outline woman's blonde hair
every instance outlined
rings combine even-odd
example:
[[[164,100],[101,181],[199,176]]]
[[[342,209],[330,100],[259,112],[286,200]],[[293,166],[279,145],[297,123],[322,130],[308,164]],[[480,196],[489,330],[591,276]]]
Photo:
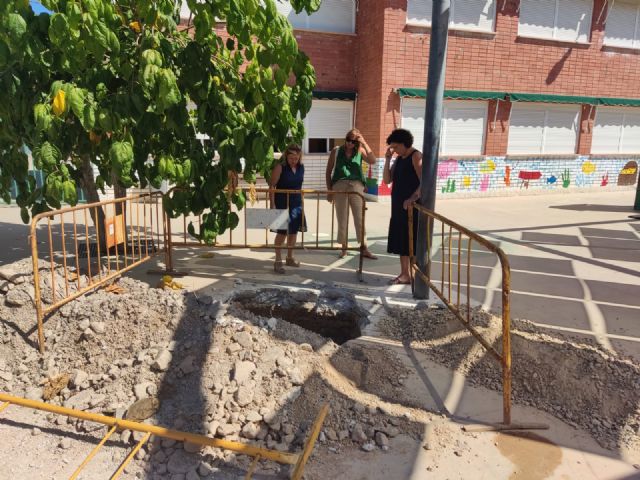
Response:
[[[346,133],[345,138],[346,139],[353,136],[354,137],[359,135],[362,133],[356,128],[352,128]]]
[[[287,157],[289,153],[299,153],[300,157],[299,162],[301,165],[302,161],[303,154],[302,152],[302,148],[298,145],[294,143],[288,145],[284,152],[283,152],[280,160],[283,165],[287,164]]]

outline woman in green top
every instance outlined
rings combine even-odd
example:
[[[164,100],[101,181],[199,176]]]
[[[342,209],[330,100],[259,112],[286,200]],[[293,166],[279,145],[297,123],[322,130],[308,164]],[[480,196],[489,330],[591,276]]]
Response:
[[[327,189],[337,192],[355,192],[363,195],[365,188],[365,180],[362,165],[363,158],[368,164],[375,164],[376,157],[359,130],[353,129],[346,133],[345,144],[332,150],[328,161],[326,172],[326,181]],[[350,206],[355,225],[357,241],[365,246],[363,256],[372,259],[377,259],[366,247],[366,237],[363,222],[363,197],[359,195],[340,194],[335,196],[335,205],[338,228],[338,236],[337,240],[342,246],[342,250],[339,256],[343,258],[347,253],[348,239],[348,211]],[[328,200],[333,201],[334,195],[329,194]]]

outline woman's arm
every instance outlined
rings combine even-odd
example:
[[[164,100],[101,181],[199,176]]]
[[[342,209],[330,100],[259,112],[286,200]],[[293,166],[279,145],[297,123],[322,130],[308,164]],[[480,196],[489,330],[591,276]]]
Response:
[[[339,147],[335,147],[331,152],[328,160],[325,174],[326,182],[326,186],[327,190],[332,190],[332,176],[336,160],[337,151]],[[333,194],[327,194],[327,201],[332,202],[333,198]]]
[[[360,145],[360,152],[364,157],[366,162],[371,165],[376,163],[376,157],[372,150],[364,138],[360,133],[356,138]]]
[[[383,182],[388,185],[392,184],[393,174],[393,167],[391,167],[390,162],[393,155],[393,151],[390,146],[385,153],[385,161],[383,171]]]
[[[327,190],[331,190],[332,186],[332,176],[335,165],[337,150],[340,147],[335,147],[330,153],[326,168],[325,176],[326,182],[326,186]]]
[[[272,170],[271,177],[269,183],[270,189],[275,189],[281,175],[282,170],[282,166],[279,162]],[[275,204],[275,195],[273,191],[270,191],[269,195],[270,197],[270,208],[274,208]]]
[[[412,163],[417,176],[421,180],[422,166],[422,155],[419,151],[415,151],[412,155]],[[403,204],[404,209],[408,209],[413,203],[420,199],[421,195],[421,181],[420,184],[416,190]]]

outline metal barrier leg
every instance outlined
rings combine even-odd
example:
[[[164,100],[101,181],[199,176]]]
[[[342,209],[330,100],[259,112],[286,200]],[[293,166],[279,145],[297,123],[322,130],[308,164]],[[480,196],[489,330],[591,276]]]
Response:
[[[301,480],[305,466],[312,452],[326,416],[329,410],[329,405],[325,404],[321,409],[315,421],[302,453],[292,473],[291,478],[293,480]]]
[[[136,454],[148,440],[152,434],[148,431],[141,440],[137,444],[111,478],[111,480],[115,480],[120,477],[127,465],[129,464]]]
[[[117,426],[113,426],[106,434],[99,443],[89,454],[81,464],[72,475],[69,480],[74,480],[78,477],[82,470],[91,460],[97,453],[100,449],[117,429]]]

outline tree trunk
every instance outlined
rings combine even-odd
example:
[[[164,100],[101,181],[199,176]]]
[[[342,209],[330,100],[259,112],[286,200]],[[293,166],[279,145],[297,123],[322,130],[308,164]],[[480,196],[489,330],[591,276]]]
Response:
[[[100,198],[93,174],[93,169],[88,155],[84,155],[82,158],[82,166],[80,170],[80,186],[84,191],[87,199],[87,203],[92,203],[99,202]],[[105,227],[105,213],[102,207],[89,208],[89,212],[95,228],[101,233],[97,237],[100,242],[100,248],[102,252],[106,251],[106,237],[103,231]]]

